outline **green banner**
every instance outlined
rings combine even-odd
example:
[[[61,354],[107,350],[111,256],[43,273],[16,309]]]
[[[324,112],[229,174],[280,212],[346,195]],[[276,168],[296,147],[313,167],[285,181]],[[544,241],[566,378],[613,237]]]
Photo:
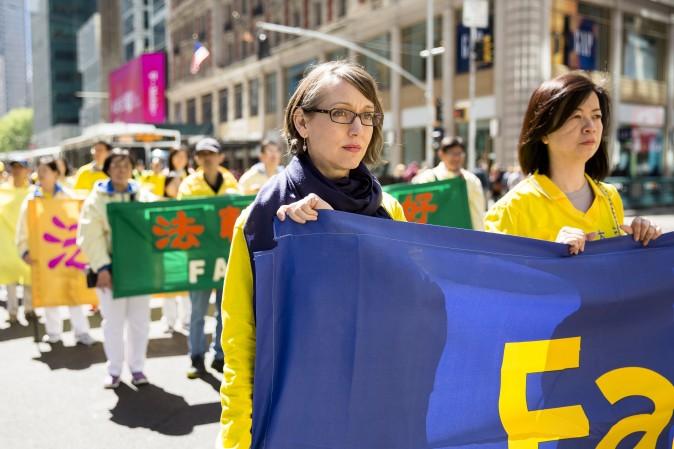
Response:
[[[396,184],[384,186],[383,190],[397,199],[403,207],[407,220],[412,222],[445,226],[459,228],[472,229],[468,200],[466,181],[461,176],[452,179],[422,184]]]
[[[225,195],[205,198],[147,203],[110,203],[107,207],[112,236],[113,296],[118,297],[156,293],[216,288],[222,285],[226,269],[234,224],[241,211],[251,203],[256,196]]]

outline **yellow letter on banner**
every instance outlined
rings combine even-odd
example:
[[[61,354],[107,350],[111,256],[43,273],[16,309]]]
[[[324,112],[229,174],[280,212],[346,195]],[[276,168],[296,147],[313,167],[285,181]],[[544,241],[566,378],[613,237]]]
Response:
[[[674,405],[674,386],[665,378],[654,371],[639,367],[626,367],[610,371],[598,378],[596,382],[600,390],[611,404],[629,396],[643,396],[649,398],[654,404],[654,413],[635,415],[623,419],[613,426],[596,447],[596,449],[615,449],[626,436],[636,432],[644,432],[643,436],[634,449],[648,449],[655,448],[659,436],[672,417]]]
[[[505,344],[501,376],[501,384],[499,402],[499,413],[504,428],[508,435],[508,449],[538,449],[539,442],[552,441],[562,439],[584,437],[589,435],[589,421],[580,405],[530,411],[527,404],[526,393],[527,374],[578,368],[581,337],[560,339],[512,343]]]

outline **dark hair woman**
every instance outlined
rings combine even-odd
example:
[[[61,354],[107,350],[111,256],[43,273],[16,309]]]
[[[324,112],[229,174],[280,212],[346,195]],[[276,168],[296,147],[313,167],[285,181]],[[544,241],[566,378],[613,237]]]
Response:
[[[485,229],[489,231],[559,242],[568,244],[571,255],[583,252],[586,240],[618,236],[625,233],[633,235],[635,241],[641,241],[644,246],[661,234],[660,228],[644,218],[636,217],[630,225],[623,225],[624,213],[621,199],[615,187],[602,182],[609,170],[609,158],[606,140],[610,122],[610,101],[606,91],[581,72],[570,72],[545,82],[532,93],[524,120],[519,143],[519,160],[523,173],[530,175],[492,207],[485,218]]]

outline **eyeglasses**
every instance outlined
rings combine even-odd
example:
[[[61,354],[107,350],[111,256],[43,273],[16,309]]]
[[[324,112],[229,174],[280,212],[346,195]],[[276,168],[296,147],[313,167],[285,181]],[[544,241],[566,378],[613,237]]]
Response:
[[[331,121],[341,124],[352,124],[357,116],[359,117],[360,121],[363,126],[381,126],[384,117],[383,113],[369,112],[356,113],[347,109],[335,108],[329,110],[321,109],[303,109],[304,111],[309,113],[314,112],[329,114]]]

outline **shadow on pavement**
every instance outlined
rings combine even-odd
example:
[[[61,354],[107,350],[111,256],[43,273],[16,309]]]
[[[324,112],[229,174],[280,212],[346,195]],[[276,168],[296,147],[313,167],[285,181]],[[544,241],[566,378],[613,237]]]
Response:
[[[84,370],[95,364],[105,363],[106,361],[102,343],[100,342],[90,347],[80,345],[74,346],[65,346],[61,343],[51,345],[43,343],[39,345],[41,355],[32,359],[44,363],[52,370],[60,369],[79,370]],[[175,332],[172,336],[164,338],[154,338],[149,341],[147,354],[147,358],[166,357],[187,354],[187,344],[185,336]],[[51,350],[42,352],[42,349],[50,347]],[[31,336],[32,332],[28,327]]]
[[[195,426],[219,422],[221,407],[220,402],[190,405],[180,396],[170,393],[155,385],[150,384],[135,390],[124,383],[114,391],[118,398],[117,404],[111,411],[111,421],[117,424],[131,428],[145,428],[166,435],[177,436],[190,434]]]

